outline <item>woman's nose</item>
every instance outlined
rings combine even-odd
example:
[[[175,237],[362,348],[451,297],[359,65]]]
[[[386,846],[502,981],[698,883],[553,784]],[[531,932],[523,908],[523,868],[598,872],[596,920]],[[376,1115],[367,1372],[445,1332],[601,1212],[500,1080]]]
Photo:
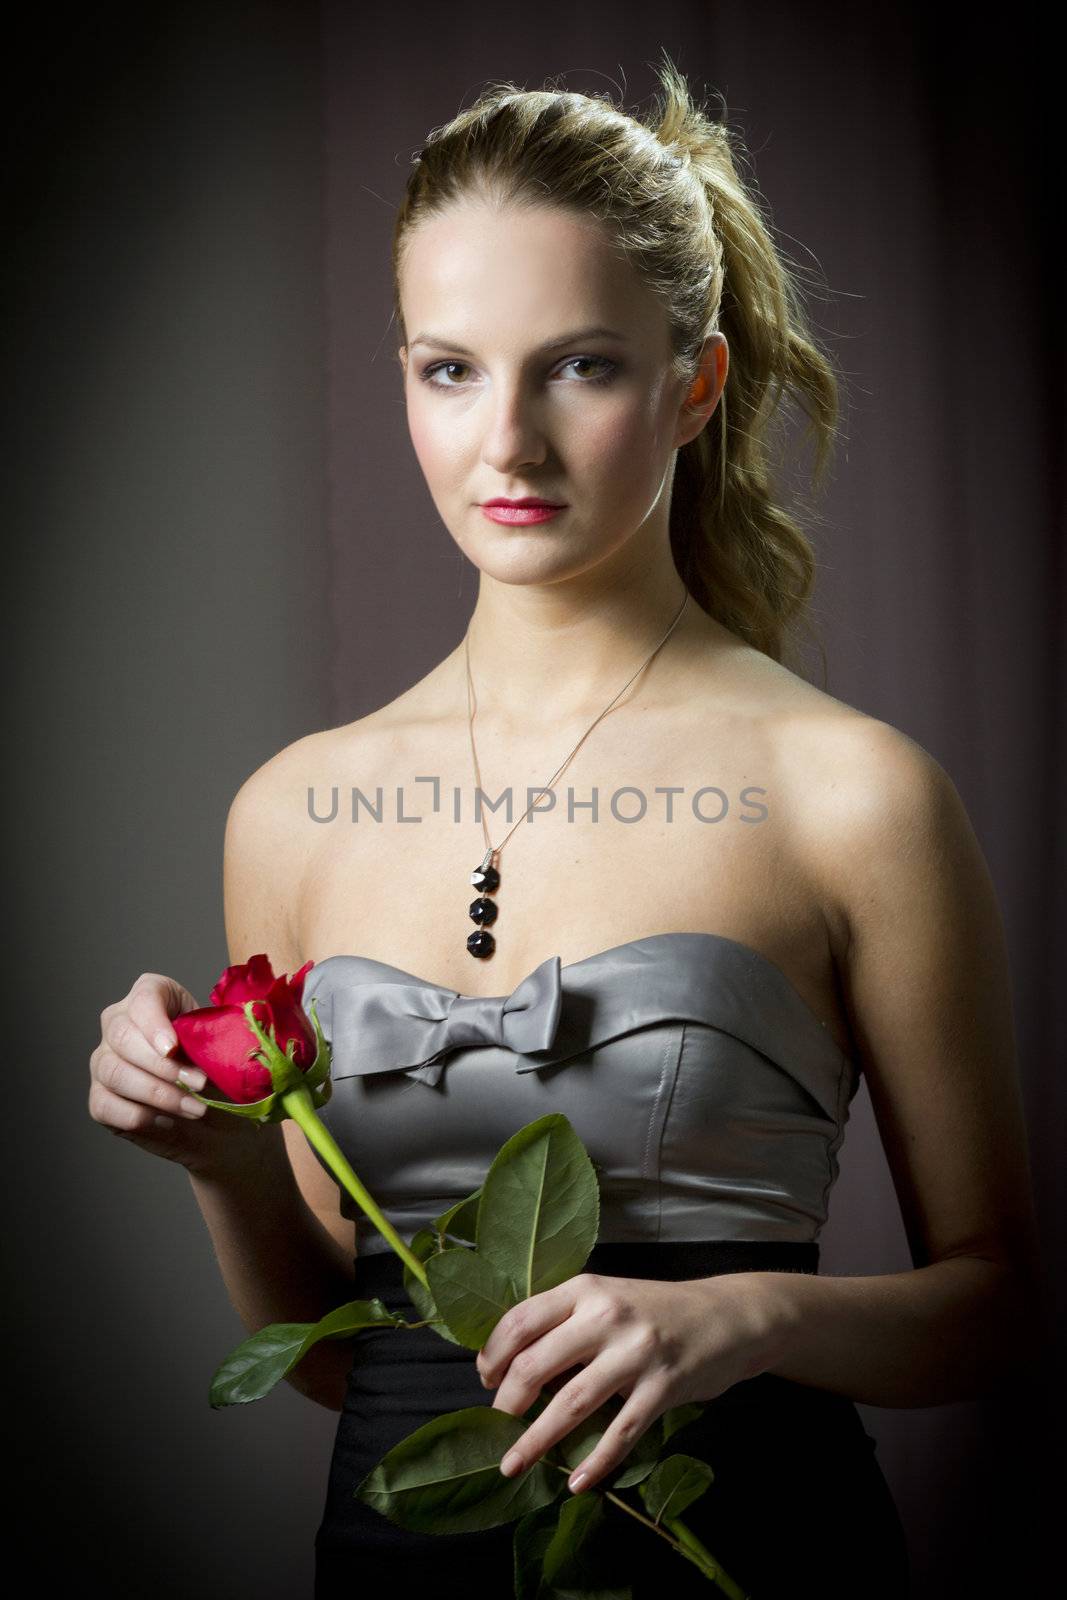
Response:
[[[537,403],[529,394],[524,394],[517,385],[505,392],[498,392],[490,401],[486,414],[483,454],[486,460],[501,470],[514,465],[518,461],[543,461],[546,447],[543,427]]]

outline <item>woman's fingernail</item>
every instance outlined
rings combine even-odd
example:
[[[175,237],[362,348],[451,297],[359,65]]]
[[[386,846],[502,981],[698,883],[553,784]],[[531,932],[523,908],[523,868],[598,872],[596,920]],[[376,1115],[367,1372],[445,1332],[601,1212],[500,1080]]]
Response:
[[[162,1030],[155,1036],[155,1045],[158,1052],[162,1055],[167,1055],[174,1045],[176,1041],[175,1036],[163,1030]]]
[[[500,1464],[500,1470],[504,1476],[510,1476],[517,1472],[520,1468],[522,1463],[520,1455],[515,1451],[509,1451],[504,1457]]]
[[[171,1129],[174,1125],[174,1119],[164,1114],[157,1114],[154,1118],[154,1125],[159,1128],[164,1129]]]
[[[569,1489],[573,1492],[577,1492],[587,1480],[588,1476],[587,1472],[578,1472],[568,1482]]]
[[[202,1091],[206,1084],[206,1075],[198,1069],[192,1068],[185,1068],[177,1074],[177,1081],[181,1086],[194,1091]]]

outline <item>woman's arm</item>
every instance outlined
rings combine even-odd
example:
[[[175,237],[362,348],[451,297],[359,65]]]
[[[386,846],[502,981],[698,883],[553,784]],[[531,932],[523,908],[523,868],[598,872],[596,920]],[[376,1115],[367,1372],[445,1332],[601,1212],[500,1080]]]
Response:
[[[987,865],[956,789],[939,764],[905,735],[874,719],[863,718],[834,734],[828,754],[833,779],[817,788],[825,808],[811,832],[844,999],[898,1196],[915,1271],[866,1277],[757,1274],[777,1322],[778,1356],[766,1370],[876,1406],[926,1406],[974,1398],[1044,1350],[1050,1337],[1047,1287],[1041,1265],[1015,1048],[1009,973],[1002,923]]]
[[[299,1129],[289,1119],[279,1125],[235,1127],[234,1158],[223,1171],[191,1173],[193,1191],[209,1231],[231,1303],[250,1333],[273,1321],[315,1321],[336,1306],[354,1298],[354,1227],[339,1214],[339,1188],[318,1162]],[[285,906],[294,881],[291,843],[295,832],[291,796],[304,793],[292,777],[292,745],[250,777],[234,799],[226,822],[223,889],[230,964],[244,962],[257,952],[266,952],[276,973],[296,971],[303,962],[292,943]],[[322,1341],[299,1362],[287,1379],[295,1389],[329,1409],[340,1411],[352,1353],[349,1341]]]
[[[309,1207],[297,1183],[280,1125],[255,1128],[256,1147],[245,1165],[215,1177],[190,1173],[193,1191],[210,1234],[230,1302],[250,1334],[273,1322],[313,1322],[335,1307],[357,1297],[352,1256]],[[326,1341],[314,1346],[286,1378],[295,1389],[328,1409],[340,1411],[353,1352],[349,1341]]]

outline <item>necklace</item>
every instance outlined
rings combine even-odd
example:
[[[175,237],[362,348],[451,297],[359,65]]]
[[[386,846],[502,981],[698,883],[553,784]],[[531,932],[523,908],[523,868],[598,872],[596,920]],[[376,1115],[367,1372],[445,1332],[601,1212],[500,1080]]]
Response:
[[[500,886],[499,860],[502,849],[541,796],[549,792],[589,734],[667,641],[678,624],[689,598],[688,590],[670,626],[655,648],[589,727],[546,786],[539,791],[526,810],[496,847],[490,842],[484,809],[481,817],[486,852],[479,866],[471,873],[469,882],[478,892],[478,897],[469,905],[469,916],[479,927],[466,938],[467,951],[475,958],[485,958],[492,954],[496,946],[495,936],[487,930],[497,920],[498,906],[491,897]],[[480,772],[474,738],[474,722],[476,703],[470,663],[469,630],[464,639],[468,696],[469,730],[476,785],[481,788]]]

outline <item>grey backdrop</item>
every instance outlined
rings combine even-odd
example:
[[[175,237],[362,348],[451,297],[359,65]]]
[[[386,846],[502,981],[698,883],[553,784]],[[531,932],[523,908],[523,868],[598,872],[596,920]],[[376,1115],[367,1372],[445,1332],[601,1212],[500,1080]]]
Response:
[[[134,1595],[307,1596],[335,1418],[284,1386],[260,1405],[214,1413],[205,1399],[210,1372],[244,1332],[229,1304],[184,1173],[99,1130],[87,1116],[88,1063],[101,1012],[143,969],[174,973],[203,998],[226,961],[220,877],[223,824],[231,797],[253,767],[300,733],[357,717],[404,689],[456,643],[474,602],[475,576],[440,525],[408,442],[389,311],[390,222],[412,150],[490,77],[624,90],[644,105],[662,45],[695,84],[725,94],[786,249],[830,286],[812,313],[849,374],[847,433],[815,536],[821,565],[816,611],[829,657],[828,691],[907,731],[942,762],[960,789],[992,868],[1007,924],[1035,1185],[1048,1261],[1063,1261],[1063,1016],[1052,990],[1064,953],[1062,564],[1062,330],[1056,200],[1063,150],[1054,144],[1050,60],[1017,6],[988,43],[964,7],[661,3],[654,8],[453,5],[437,14],[345,4],[157,5],[141,23],[114,7],[41,13],[13,64],[12,244],[6,302],[12,359],[7,569],[10,970],[7,1251],[17,1479],[49,1530],[32,1545],[38,1578],[95,1579]],[[920,1597],[964,1594],[974,1581],[1031,1587],[1049,1510],[1032,1457],[1052,1430],[1053,1374],[1043,1364],[1011,1399],[907,1411],[860,1408],[905,1516]],[[822,1259],[826,1272],[893,1272],[911,1265],[865,1088],[854,1103]],[[812,1546],[833,1535],[833,1505]]]

